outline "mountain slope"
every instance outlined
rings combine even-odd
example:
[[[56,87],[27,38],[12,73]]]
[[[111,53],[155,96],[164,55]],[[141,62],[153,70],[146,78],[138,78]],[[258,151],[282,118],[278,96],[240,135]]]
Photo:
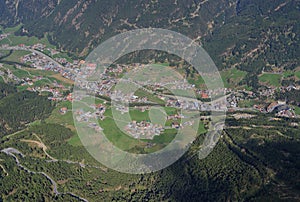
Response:
[[[62,49],[80,56],[84,57],[100,43],[110,37],[122,32],[139,28],[156,27],[177,31],[194,39],[204,46],[219,68],[225,68],[236,67],[249,73],[242,83],[256,88],[257,75],[263,71],[271,71],[276,68],[281,70],[294,69],[299,66],[300,50],[299,38],[300,0],[268,0],[264,1],[258,0],[189,0],[185,1],[169,0],[161,1],[125,0],[121,2],[116,0],[63,0],[31,1],[16,0],[10,3],[3,3],[0,21],[2,25],[10,25],[22,22],[25,26],[16,33],[23,35],[33,35],[41,37],[48,33],[49,40]]]
[[[210,26],[210,22],[216,17],[225,13],[230,16],[235,14],[235,2],[231,0],[194,1],[190,0],[184,2],[180,1],[169,0],[160,2],[154,2],[146,3],[147,1],[140,0],[128,1],[123,1],[121,5],[117,0],[104,0],[100,1],[94,0],[85,1],[81,0],[79,1],[62,1],[59,6],[55,8],[53,12],[50,16],[41,18],[36,22],[29,23],[25,26],[30,34],[41,36],[46,32],[52,33],[53,41],[57,42],[59,46],[65,49],[71,50],[79,54],[84,55],[90,50],[94,48],[98,43],[116,34],[129,30],[138,28],[157,27],[175,30],[194,38],[205,35],[208,31]]]
[[[9,1],[0,1],[0,24],[6,26],[10,26],[15,25],[19,23],[25,23],[36,20],[38,18],[48,16],[58,4],[59,0],[29,0],[31,1],[23,0],[13,0]]]

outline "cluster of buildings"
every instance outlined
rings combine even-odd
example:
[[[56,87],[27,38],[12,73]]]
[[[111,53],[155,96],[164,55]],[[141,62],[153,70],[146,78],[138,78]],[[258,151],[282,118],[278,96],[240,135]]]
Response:
[[[153,139],[155,135],[156,136],[160,135],[164,130],[164,128],[162,125],[154,124],[150,122],[146,121],[136,122],[138,121],[132,121],[126,126],[125,127],[126,132],[133,136],[134,138],[143,139]]]
[[[192,89],[194,90],[195,89],[195,85],[193,84],[188,83],[186,80],[180,80],[178,81],[174,81],[170,83],[162,84],[164,86],[169,86],[171,90],[192,90]]]
[[[87,63],[87,64],[83,61],[76,61],[72,64],[64,60],[58,61],[64,64],[64,68],[60,67],[48,61],[44,58],[36,54],[32,53],[33,54],[28,55],[23,58],[23,62],[31,62],[34,67],[58,72],[64,77],[75,81],[77,75],[79,75],[84,79],[78,79],[76,85],[81,88],[85,89],[90,92],[109,97],[116,101],[128,102],[149,103],[147,97],[141,97],[137,96],[132,93],[126,94],[122,92],[117,90],[113,90],[113,86],[115,86],[118,82],[117,75],[121,74],[127,71],[131,68],[139,68],[144,65],[138,64],[129,67],[128,65],[116,65],[113,67],[106,68],[100,79],[94,82],[89,82],[88,79],[95,72],[97,65],[93,63]],[[173,100],[175,99],[167,97],[160,96],[162,99],[167,100],[167,106],[175,107],[187,110],[225,110],[222,103],[212,105],[203,103],[199,101]],[[218,89],[201,91],[197,91],[194,85],[187,82],[173,81],[172,83],[158,84],[156,85],[157,87],[169,85],[172,90],[193,90],[201,94],[203,98],[208,98],[211,96],[217,95],[224,92],[227,89]],[[118,110],[126,112],[128,110],[121,107]],[[142,86],[148,82],[146,81],[138,84]],[[44,47],[35,47],[38,49],[42,49]]]
[[[77,110],[75,113],[77,122],[87,122],[89,127],[94,129],[98,132],[102,130],[103,130],[95,121],[99,119],[102,120],[104,119],[104,114],[106,110],[106,106],[102,104],[93,104],[89,106],[92,110],[93,108],[92,112],[90,111],[85,112],[83,109]],[[65,110],[62,107],[61,111]]]
[[[40,70],[53,70],[55,71],[57,67],[54,63],[50,61],[45,57],[33,52],[33,53],[26,55],[21,58],[21,62],[26,64],[30,64],[33,67]]]
[[[147,103],[148,101],[147,97],[141,97],[134,95],[134,92],[127,94],[124,93],[119,90],[114,90],[114,91],[111,96],[111,99],[117,102],[120,101],[127,103],[134,103],[132,102],[139,103]]]
[[[238,91],[231,91],[231,92],[227,98],[227,107],[230,108],[238,108],[241,101],[257,99],[256,95],[253,92],[249,91],[244,91],[240,90]]]
[[[106,111],[106,106],[102,104],[93,104],[89,106],[92,110],[93,108],[93,112],[89,111],[88,112],[84,112],[84,110],[79,110],[74,114],[78,115],[77,120],[80,121],[88,122],[91,118],[98,118],[103,119],[105,111]]]
[[[115,67],[109,67],[104,70],[104,74],[109,75],[113,75],[117,77],[123,73],[124,73],[131,67],[127,65],[117,64],[115,65],[113,66]]]
[[[278,102],[273,102],[266,108],[266,112],[268,113],[272,113],[275,112],[275,115],[281,117],[287,117],[294,118],[295,116],[295,114],[291,108],[286,103],[286,101],[276,101]]]
[[[166,101],[166,106],[173,107],[185,110],[196,111],[223,111],[227,110],[226,105],[222,100],[218,102],[210,103],[205,103],[195,99],[194,100],[182,99],[177,99],[169,97],[168,98]]]
[[[29,54],[22,57],[21,60],[22,63],[30,64],[32,67],[40,70],[44,70],[51,71],[59,73],[64,77],[71,80],[75,81],[77,74],[78,76],[81,72],[79,66],[80,68],[81,63],[77,61],[73,61],[73,63],[68,62],[65,58],[55,58],[54,60],[50,61],[50,59],[44,55],[40,54],[39,55],[37,52],[33,52]],[[41,44],[36,44],[36,45],[29,47],[25,47],[28,48],[36,50],[43,51],[44,51],[45,46]],[[57,54],[54,50],[50,49],[48,50],[51,50],[51,54]],[[58,63],[62,64],[64,65],[58,65]]]
[[[278,101],[270,103],[266,108],[266,106],[262,104],[260,105],[254,105],[254,109],[255,109],[261,112],[262,113],[275,113],[275,116],[280,117],[295,118],[296,116],[296,115],[292,108],[288,105],[287,105],[285,101]]]
[[[291,118],[295,118],[296,115],[295,114],[293,110],[289,107],[285,107],[281,108],[280,110],[280,107],[277,113],[276,112],[276,116],[281,117]]]
[[[33,86],[34,84],[34,82],[44,79],[43,78],[42,76],[38,76],[40,77],[36,77],[32,79],[27,77],[26,78],[22,78],[21,81],[21,86],[26,86],[24,85]]]
[[[114,89],[114,86],[120,81],[119,76],[131,70],[136,71],[146,65],[140,64],[126,65],[116,64],[105,69],[100,78],[98,78],[93,82],[88,81],[89,78],[94,75],[97,68],[97,63],[87,63],[82,60],[75,60],[71,63],[64,58],[55,58],[51,62],[50,59],[34,51],[32,54],[26,55],[22,58],[22,62],[28,64],[37,69],[47,70],[57,72],[66,78],[75,81],[78,76],[83,79],[77,80],[77,86],[90,92],[109,97],[116,101],[128,103],[150,103],[147,97],[140,97],[131,92],[127,94]],[[223,111],[228,109],[226,108],[239,109],[239,102],[244,100],[257,99],[260,97],[274,98],[276,88],[269,88],[261,89],[257,96],[250,91],[236,91],[224,88],[218,88],[210,90],[206,89],[206,90],[196,88],[195,85],[191,84],[184,80],[174,81],[167,81],[164,83],[150,83],[150,81],[154,79],[148,79],[148,81],[139,81],[138,85],[143,86],[148,85],[152,85],[157,97],[165,101],[166,105],[177,108],[187,110],[214,111]],[[194,91],[196,96],[205,99],[230,93],[225,103],[223,100],[216,102],[202,102],[196,99],[177,98],[174,96],[170,96],[160,93],[162,89],[169,89],[171,92],[173,90]],[[32,90],[43,91],[50,91],[53,95],[50,99],[57,100],[64,100],[61,91],[55,88],[51,89],[42,89],[32,88]],[[295,115],[290,108],[285,108],[280,105],[277,108],[277,116],[294,117]],[[37,50],[44,52],[46,50],[52,55],[58,54],[60,52],[48,48],[47,50],[44,44],[36,44],[27,48]],[[273,106],[267,108],[259,105],[255,105],[254,108],[264,113],[273,112]],[[32,86],[36,80],[44,79],[41,77],[32,79],[26,79],[21,80],[22,84]],[[300,89],[300,88],[292,85],[280,88],[281,92],[289,91],[295,89]],[[122,112],[129,112],[128,107],[120,106],[116,108]],[[8,72],[8,76],[20,82],[19,78],[15,77],[11,72]],[[7,34],[1,34],[0,39],[7,36]],[[83,121],[88,115],[83,117]],[[58,83],[56,87],[59,88]]]

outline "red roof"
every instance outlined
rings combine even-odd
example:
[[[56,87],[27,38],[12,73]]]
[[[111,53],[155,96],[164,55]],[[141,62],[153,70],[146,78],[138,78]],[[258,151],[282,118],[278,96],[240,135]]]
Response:
[[[209,97],[210,96],[206,93],[202,93],[201,96],[203,99],[208,99]]]

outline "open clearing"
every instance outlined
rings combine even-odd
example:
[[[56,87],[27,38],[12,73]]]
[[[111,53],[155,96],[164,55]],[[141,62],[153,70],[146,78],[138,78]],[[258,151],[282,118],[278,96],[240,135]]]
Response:
[[[21,50],[17,50],[16,52],[16,50],[11,53],[13,54],[11,54],[7,57],[6,57],[2,59],[6,61],[17,62],[22,62],[20,61],[21,57],[22,57],[31,53],[30,51]]]
[[[15,46],[21,44],[23,44],[27,46],[31,46],[35,44],[40,43],[46,45],[46,47],[53,48],[55,48],[55,46],[51,45],[48,40],[47,37],[44,37],[40,39],[36,37],[32,36],[33,37],[23,36],[18,36],[14,35],[14,32],[18,31],[21,27],[23,25],[18,25],[18,26],[10,28],[6,28],[2,30],[5,33],[10,33],[10,35],[6,38],[0,41],[0,45],[7,44],[11,46]]]
[[[296,71],[298,72],[295,72],[295,76],[299,79],[300,79],[300,71]]]
[[[74,84],[74,81],[68,79],[63,77],[62,75],[58,73],[59,74],[55,74],[50,77],[52,77],[60,81],[65,84],[71,85]]]
[[[269,85],[277,87],[280,87],[281,83],[280,85],[281,81],[282,75],[278,74],[267,73],[263,73],[260,77],[259,75],[259,81],[260,81]]]
[[[220,72],[221,76],[223,80],[225,88],[226,87],[230,87],[235,86],[246,76],[247,72],[239,70],[235,68],[230,68],[232,69],[227,69]]]

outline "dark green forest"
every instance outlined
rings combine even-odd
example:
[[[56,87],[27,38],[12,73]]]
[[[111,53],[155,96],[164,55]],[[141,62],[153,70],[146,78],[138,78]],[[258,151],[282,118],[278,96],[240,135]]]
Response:
[[[53,104],[49,101],[47,97],[43,96],[39,96],[37,93],[26,91],[21,92],[17,92],[16,88],[8,84],[0,83],[0,124],[1,122],[0,129],[0,136],[2,137],[7,134],[23,129],[27,124],[36,120],[40,120],[46,118],[51,112],[54,108]]]
[[[231,117],[230,112],[226,121],[226,128],[223,132],[221,138],[211,154],[204,160],[198,159],[198,150],[202,143],[204,136],[199,136],[194,142],[189,150],[181,159],[171,166],[158,172],[141,175],[134,175],[124,174],[105,168],[89,155],[83,146],[72,146],[67,141],[76,134],[64,126],[56,124],[42,123],[31,126],[26,130],[13,137],[3,138],[1,148],[15,147],[26,156],[16,155],[21,164],[31,171],[48,173],[58,184],[58,190],[63,193],[71,192],[91,201],[205,201],[275,201],[287,199],[292,202],[298,197],[300,188],[299,179],[300,160],[299,129],[289,126],[298,119],[284,119],[266,122],[272,115],[252,113],[257,117],[245,120],[237,120]],[[40,174],[31,174],[17,166],[13,157],[0,153],[0,158],[5,160],[0,162],[8,174],[1,170],[0,185],[1,195],[7,200],[19,201],[36,200],[77,201],[76,197],[66,194],[55,196],[52,190],[50,181]],[[58,160],[52,162],[40,147],[31,145],[23,141],[18,141],[23,139],[41,141],[48,147],[48,155]],[[82,167],[78,162],[84,162],[87,166]],[[270,129],[266,130],[267,125]]]

